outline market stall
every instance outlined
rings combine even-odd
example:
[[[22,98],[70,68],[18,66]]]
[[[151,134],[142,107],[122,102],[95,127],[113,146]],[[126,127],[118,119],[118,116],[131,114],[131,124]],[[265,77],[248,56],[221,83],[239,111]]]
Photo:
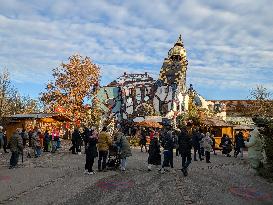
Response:
[[[67,116],[57,113],[30,113],[28,114],[19,114],[8,117],[8,123],[6,127],[7,135],[8,138],[10,138],[13,132],[18,128],[20,128],[28,130],[32,129],[35,127],[39,127],[43,133],[46,129],[48,130],[57,129],[60,131],[61,137],[64,135],[64,131],[68,129],[69,127],[69,123],[72,121]]]
[[[231,124],[226,122],[220,118],[218,117],[209,117],[201,119],[201,125],[203,129],[211,132],[214,133],[215,142],[216,148],[220,148],[219,146],[221,142],[221,139],[224,134],[228,135],[231,139],[233,142],[234,140],[234,134],[233,129],[234,125]]]

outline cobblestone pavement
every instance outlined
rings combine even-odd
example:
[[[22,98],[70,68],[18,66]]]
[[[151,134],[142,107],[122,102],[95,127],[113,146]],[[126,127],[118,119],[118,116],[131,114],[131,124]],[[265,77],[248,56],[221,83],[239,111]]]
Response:
[[[133,149],[133,156],[129,158],[128,168],[125,172],[115,171],[101,172],[94,175],[83,175],[85,155],[72,155],[67,151],[68,146],[65,142],[63,148],[57,153],[44,153],[41,158],[32,158],[28,159],[16,169],[10,171],[7,166],[10,154],[4,154],[0,155],[0,204],[36,204],[42,205],[53,204],[71,205],[76,204],[156,204],[204,204],[211,205],[215,204],[234,205],[246,203],[249,205],[265,205],[273,204],[273,185],[256,175],[254,171],[250,169],[247,160],[242,160],[224,157],[219,152],[217,156],[212,155],[211,159],[212,163],[207,165],[204,161],[192,162],[189,169],[189,175],[185,178],[179,169],[181,162],[181,157],[174,157],[175,168],[169,172],[162,174],[155,169],[150,172],[147,171],[147,153],[141,153],[139,149]]]

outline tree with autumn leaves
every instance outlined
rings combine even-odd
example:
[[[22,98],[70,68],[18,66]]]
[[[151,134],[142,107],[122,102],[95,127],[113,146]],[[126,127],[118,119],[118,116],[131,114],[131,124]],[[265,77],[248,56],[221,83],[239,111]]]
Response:
[[[46,85],[46,91],[41,94],[41,99],[44,103],[49,111],[61,111],[62,113],[67,115],[76,122],[86,123],[87,117],[91,107],[86,106],[85,102],[93,97],[96,93],[99,86],[100,76],[100,67],[92,62],[92,60],[88,57],[83,57],[79,55],[73,55],[68,59],[68,63],[62,63],[60,66],[53,70],[53,74],[54,80]]]

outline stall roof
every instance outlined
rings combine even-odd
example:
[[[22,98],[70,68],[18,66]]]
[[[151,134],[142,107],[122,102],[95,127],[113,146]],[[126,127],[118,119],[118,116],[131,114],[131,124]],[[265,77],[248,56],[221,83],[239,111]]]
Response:
[[[234,127],[234,125],[230,123],[228,123],[218,117],[207,117],[209,118],[202,119],[201,122],[205,125],[219,127]]]
[[[18,114],[10,116],[13,120],[26,119],[38,119],[51,118],[58,121],[70,121],[72,120],[68,117],[64,115],[57,113],[29,113],[27,114]]]

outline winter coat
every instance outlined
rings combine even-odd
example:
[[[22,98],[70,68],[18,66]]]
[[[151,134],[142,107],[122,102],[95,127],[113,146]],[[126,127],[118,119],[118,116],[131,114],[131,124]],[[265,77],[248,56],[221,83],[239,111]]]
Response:
[[[88,136],[90,137],[86,138],[86,155],[87,155],[86,157],[94,158],[98,156],[97,147],[96,147],[98,140],[98,139],[92,136]]]
[[[141,137],[140,141],[140,145],[146,145],[147,141],[146,138],[146,134],[144,130],[143,132],[142,130],[141,134],[140,138]]]
[[[231,140],[227,137],[222,137],[221,140],[221,145],[223,148],[223,154],[227,154],[231,152],[232,150],[232,144]]]
[[[149,152],[148,150],[149,155],[148,160],[148,164],[157,165],[161,165],[161,161],[160,146],[158,138],[153,138],[150,143],[149,148]]]
[[[179,136],[178,136],[179,152],[182,155],[180,156],[185,155],[186,155],[191,153],[192,145],[192,141],[190,137],[187,132],[182,130]]]
[[[260,136],[259,130],[255,129],[251,132],[250,131],[251,138],[250,136],[249,142],[245,141],[245,145],[248,149],[248,159],[249,159],[252,166],[252,167],[256,168],[258,167],[260,162],[263,158],[263,142]]]
[[[45,132],[44,137],[45,142],[48,143],[50,141],[50,137],[48,132]]]
[[[194,132],[192,136],[192,145],[194,148],[199,149],[200,147],[200,143],[201,137],[199,132]]]
[[[120,157],[123,158],[129,157],[133,155],[132,154],[129,142],[128,141],[122,132],[118,132],[116,135],[116,144],[120,149]]]
[[[82,135],[84,135],[80,133],[79,130],[75,129],[77,130],[74,130],[73,134],[72,132],[72,144],[73,142],[76,143],[77,145],[81,145],[82,143]]]
[[[109,149],[109,147],[112,143],[112,141],[110,137],[109,133],[103,131],[103,132],[100,133],[98,139],[97,147],[99,151],[108,151]]]
[[[205,135],[202,133],[201,132],[199,137],[201,138],[199,138],[200,148],[204,148],[204,139]]]
[[[164,149],[165,150],[173,151],[174,148],[174,144],[173,139],[170,133],[169,132],[163,137],[162,142],[162,146]]]
[[[202,143],[203,145],[204,151],[210,152],[212,149],[213,142],[211,138],[209,137],[211,136],[206,136],[202,139]]]
[[[32,143],[33,147],[41,147],[39,136],[37,132],[34,132],[32,135]]]
[[[10,148],[11,152],[15,152],[22,153],[23,149],[23,142],[22,138],[19,133],[15,132],[12,136],[9,143],[10,143]]]
[[[235,145],[237,149],[239,149],[245,147],[243,136],[243,135],[239,133],[239,134],[235,136]]]

